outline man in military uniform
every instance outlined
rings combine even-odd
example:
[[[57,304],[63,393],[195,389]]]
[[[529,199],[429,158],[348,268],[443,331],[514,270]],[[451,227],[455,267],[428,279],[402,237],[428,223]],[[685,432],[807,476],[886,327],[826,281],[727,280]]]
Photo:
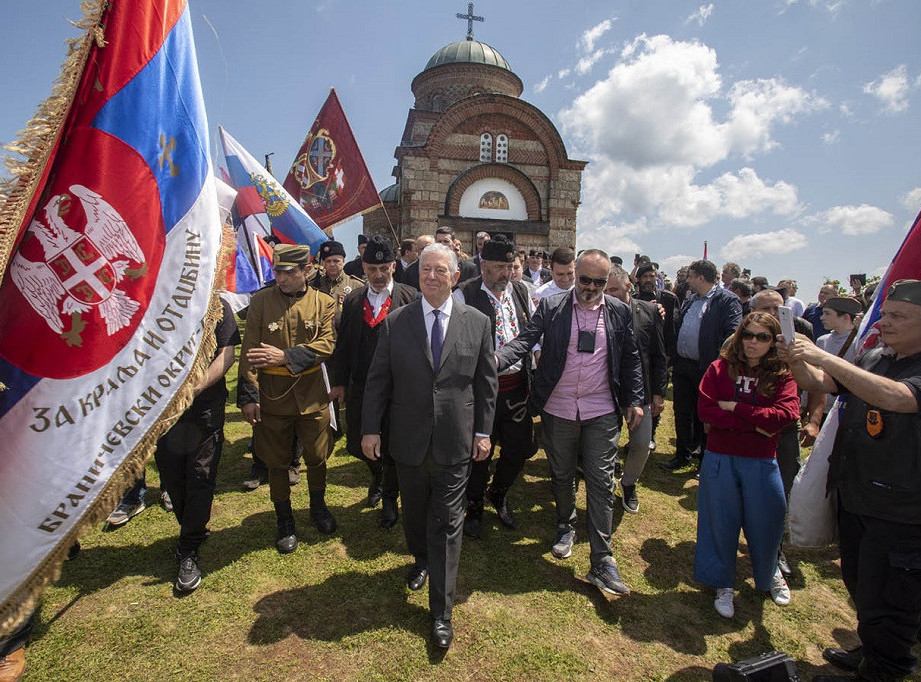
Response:
[[[362,257],[367,244],[368,239],[364,234],[359,233],[357,238],[358,256],[344,265],[344,272],[348,275],[357,278],[363,277]]]
[[[921,624],[921,413],[921,280],[899,280],[890,287],[880,309],[879,334],[885,347],[868,351],[853,364],[798,338],[789,351],[787,358],[798,384],[811,392],[839,394],[840,422],[830,460],[829,487],[837,490],[839,498],[839,542],[843,580],[856,607],[861,647],[852,650],[826,649],[822,656],[839,667],[857,671],[857,677],[819,676],[814,680],[900,680],[910,674],[917,664],[912,652]]]
[[[388,440],[388,421],[383,421],[382,458],[373,460],[364,457],[361,446],[361,419],[365,384],[376,346],[380,325],[389,313],[415,300],[419,294],[413,287],[395,282],[393,278],[396,258],[394,247],[388,238],[375,235],[370,237],[363,255],[363,263],[368,284],[354,290],[347,295],[343,304],[337,343],[332,362],[330,401],[345,401],[347,422],[346,431],[346,446],[349,454],[364,461],[371,472],[372,480],[368,490],[368,506],[373,507],[383,500],[379,523],[384,528],[391,528],[398,520],[398,485],[394,463],[389,453]]]
[[[363,281],[344,272],[345,258],[345,248],[339,241],[329,240],[321,245],[319,252],[319,260],[326,272],[317,271],[309,282],[310,286],[331,296],[335,302],[335,331],[339,328],[343,301],[350,292],[364,286]]]
[[[272,260],[277,283],[252,294],[241,355],[237,401],[245,420],[254,426],[254,447],[268,467],[270,495],[275,507],[278,525],[277,548],[282,554],[296,550],[297,540],[290,496],[288,470],[295,436],[302,446],[310,499],[310,517],[321,533],[335,532],[336,522],[325,503],[326,461],[329,452],[328,439],[329,414],[327,392],[320,369],[322,362],[331,356],[334,346],[334,301],[328,295],[307,286],[310,247],[298,245],[278,245]]]
[[[467,489],[467,506],[464,527],[464,534],[475,539],[481,537],[484,496],[488,496],[503,526],[514,529],[515,519],[507,501],[507,493],[521,472],[527,459],[533,456],[537,449],[533,436],[533,418],[527,404],[531,357],[528,353],[524,358],[498,375],[499,388],[489,456],[485,460],[473,462]],[[454,295],[463,302],[485,314],[492,323],[494,347],[499,348],[515,338],[531,318],[533,304],[525,284],[510,281],[515,256],[515,247],[500,235],[494,239],[484,241],[480,255],[481,276],[460,284]],[[487,489],[490,479],[490,463],[496,443],[501,444],[501,456],[496,464],[491,486]]]

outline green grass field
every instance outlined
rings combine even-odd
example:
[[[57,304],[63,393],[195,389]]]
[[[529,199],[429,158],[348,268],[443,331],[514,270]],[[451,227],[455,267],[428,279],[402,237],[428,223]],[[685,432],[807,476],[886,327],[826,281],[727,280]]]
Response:
[[[827,645],[856,643],[854,615],[839,577],[836,550],[786,552],[796,562],[792,605],[782,609],[754,589],[744,543],[740,555],[735,618],[723,620],[712,608],[713,593],[692,580],[697,484],[690,472],[669,475],[654,465],[673,454],[671,404],[658,433],[659,450],[653,454],[638,488],[640,514],[614,513],[614,552],[624,579],[634,592],[628,597],[610,598],[582,580],[589,564],[583,524],[572,558],[560,562],[549,555],[555,524],[544,452],[528,462],[524,477],[509,494],[519,525],[513,532],[500,527],[493,511],[486,511],[483,539],[464,542],[454,617],[455,641],[445,657],[428,648],[427,592],[409,593],[404,584],[409,561],[400,524],[387,532],[377,527],[377,511],[365,508],[367,469],[344,453],[342,440],[330,461],[328,502],[340,525],[333,538],[321,537],[308,521],[305,481],[292,490],[301,543],[296,553],[281,557],[274,548],[275,521],[266,485],[248,494],[239,485],[249,471],[248,430],[235,407],[230,410],[209,539],[201,549],[202,586],[189,596],[177,597],[172,590],[176,568],[172,555],[178,528],[173,516],[158,508],[158,475],[152,463],[148,468],[148,509],[119,530],[107,531],[99,526],[82,538],[83,551],[64,567],[60,581],[46,592],[28,655],[27,680],[457,680],[706,680],[715,662],[748,658],[776,648],[796,658],[802,680],[822,668],[821,649]],[[584,523],[584,493],[580,497],[580,525]]]

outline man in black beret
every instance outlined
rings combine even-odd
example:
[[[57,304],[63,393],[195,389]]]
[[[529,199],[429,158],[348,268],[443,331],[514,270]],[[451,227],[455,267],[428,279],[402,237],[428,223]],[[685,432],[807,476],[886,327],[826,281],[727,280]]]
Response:
[[[532,416],[527,404],[531,357],[529,353],[524,359],[499,374],[499,387],[489,456],[484,461],[474,461],[467,487],[467,507],[464,526],[464,534],[477,539],[481,536],[485,495],[497,511],[500,522],[506,527],[515,528],[515,519],[507,500],[508,491],[521,472],[525,463],[537,450],[532,431]],[[531,318],[534,308],[527,286],[510,280],[516,255],[514,246],[502,234],[484,243],[481,253],[481,275],[460,285],[455,295],[487,316],[492,324],[494,348],[500,348],[513,339]],[[490,487],[490,463],[496,443],[501,445],[501,453]]]
[[[355,278],[362,279],[364,275],[362,264],[362,257],[368,241],[368,237],[359,232],[357,240],[358,256],[344,265],[344,269],[345,273],[350,276]]]
[[[838,531],[843,581],[856,607],[860,647],[850,650],[826,649],[822,656],[838,667],[857,672],[857,677],[819,676],[813,680],[902,680],[917,666],[911,649],[917,643],[921,609],[921,409],[921,280],[898,280],[888,290],[880,308],[879,337],[884,345],[865,352],[853,363],[798,339],[788,351],[779,344],[781,358],[788,361],[798,384],[811,392],[830,392],[845,397],[843,408],[839,407],[839,423],[829,463],[828,486],[838,492]]]
[[[380,325],[389,313],[415,300],[419,293],[412,287],[393,280],[396,257],[394,246],[386,236],[372,235],[362,256],[367,283],[355,289],[346,296],[343,303],[338,338],[332,361],[330,401],[345,402],[346,414],[346,447],[349,454],[365,462],[371,474],[367,503],[370,508],[383,501],[379,522],[382,528],[391,528],[398,520],[398,484],[394,462],[390,455],[386,430],[389,419],[383,421],[382,458],[375,460],[366,459],[361,448],[361,419],[366,379],[376,347]]]

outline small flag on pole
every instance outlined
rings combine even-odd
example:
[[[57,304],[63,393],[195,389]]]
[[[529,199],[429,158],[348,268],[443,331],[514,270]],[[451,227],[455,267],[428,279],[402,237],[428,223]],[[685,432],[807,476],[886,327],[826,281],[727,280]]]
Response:
[[[703,260],[707,260],[708,258],[708,244],[706,240],[704,241],[703,252]]]

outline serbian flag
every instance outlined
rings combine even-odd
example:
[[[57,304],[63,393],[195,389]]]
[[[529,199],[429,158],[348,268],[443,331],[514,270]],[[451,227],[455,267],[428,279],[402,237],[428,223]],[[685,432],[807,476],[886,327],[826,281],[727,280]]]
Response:
[[[328,229],[356,215],[372,210],[380,205],[379,196],[335,91],[331,89],[330,93],[313,124],[284,182],[284,187],[323,229]]]
[[[221,307],[214,294],[221,251],[221,228],[215,182],[210,164],[208,131],[188,7],[183,0],[101,3],[82,25],[93,24],[62,76],[66,100],[57,120],[44,121],[59,131],[50,147],[30,157],[20,178],[35,190],[6,203],[3,212],[16,212],[19,233],[0,290],[0,391],[0,636],[10,631],[34,606],[82,528],[105,518],[142,467],[160,435],[191,401],[193,386],[203,378],[214,349],[213,325]]]
[[[257,234],[253,239],[254,244],[246,245],[237,241],[235,257],[230,260],[227,271],[227,283],[226,290],[222,297],[226,299],[235,313],[249,305],[250,295],[261,288],[268,282],[274,280],[274,273],[272,269],[272,248]],[[246,238],[245,233],[241,230],[237,232],[237,240]],[[251,249],[255,249],[255,263],[250,255]]]
[[[219,127],[228,172],[232,184],[237,190],[236,209],[249,235],[265,237],[272,233],[283,242],[309,245],[312,254],[316,254],[323,243],[328,240],[327,236],[268,171],[252,157],[242,145],[223,129]]]
[[[921,279],[921,213],[919,213],[885,273],[875,289],[873,302],[862,320],[858,336],[860,341],[859,353],[875,347],[880,343],[878,323],[880,316],[880,308],[888,293],[889,287],[895,282],[901,279]]]

